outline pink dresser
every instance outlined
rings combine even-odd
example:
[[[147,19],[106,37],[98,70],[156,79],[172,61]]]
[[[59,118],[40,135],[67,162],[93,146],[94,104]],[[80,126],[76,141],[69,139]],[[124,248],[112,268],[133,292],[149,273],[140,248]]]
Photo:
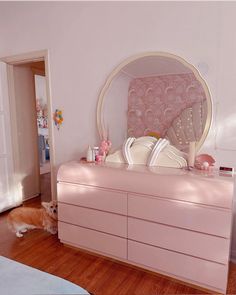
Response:
[[[213,173],[193,172],[177,169],[134,165],[130,167],[122,164],[91,164],[71,162],[61,166],[58,173],[59,229],[59,238],[63,243],[92,251],[172,277],[209,289],[220,292],[225,292],[227,287],[228,266],[230,251],[234,182],[232,177],[223,177]]]

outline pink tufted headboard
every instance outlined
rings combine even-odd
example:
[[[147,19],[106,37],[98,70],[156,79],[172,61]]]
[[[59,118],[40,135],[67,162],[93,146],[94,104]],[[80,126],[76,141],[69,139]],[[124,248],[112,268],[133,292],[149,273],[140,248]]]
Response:
[[[140,78],[133,79],[130,83],[128,97],[128,136],[132,136],[137,137],[145,135],[150,131],[159,133],[161,137],[165,136],[167,131],[172,124],[173,120],[179,116],[183,110],[190,107],[197,102],[203,102],[206,98],[204,90],[199,81],[195,77],[193,73],[188,73],[186,74],[173,74]]]

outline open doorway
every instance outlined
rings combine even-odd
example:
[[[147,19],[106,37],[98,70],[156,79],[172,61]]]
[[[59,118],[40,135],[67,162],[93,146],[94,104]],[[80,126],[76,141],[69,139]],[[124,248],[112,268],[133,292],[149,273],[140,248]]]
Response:
[[[45,64],[43,60],[39,62],[35,62],[29,64],[34,75],[35,92],[36,106],[36,113],[37,117],[36,119],[37,123],[38,141],[39,162],[40,166],[40,175],[50,173],[50,137],[49,133],[48,112],[48,104],[46,84],[45,69]]]
[[[49,201],[56,198],[56,185],[54,171],[54,154],[52,132],[53,124],[51,106],[49,75],[48,53],[46,49],[45,51],[34,52],[10,57],[0,59],[7,64],[8,77],[9,99],[11,124],[14,170],[14,183],[18,190],[18,195],[23,202],[29,199],[40,195],[42,201]]]
[[[16,110],[17,139],[19,147],[20,156],[18,160],[19,162],[19,170],[22,177],[22,197],[23,201],[40,195],[42,201],[51,201],[51,180],[50,149],[50,142],[48,116],[48,104],[45,71],[45,61],[38,61],[13,65],[12,71],[14,79],[15,103],[17,111]]]

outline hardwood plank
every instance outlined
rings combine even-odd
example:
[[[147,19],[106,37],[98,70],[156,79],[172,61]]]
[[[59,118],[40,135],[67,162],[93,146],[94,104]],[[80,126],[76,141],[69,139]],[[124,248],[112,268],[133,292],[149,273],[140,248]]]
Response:
[[[57,235],[52,235],[41,230],[33,230],[25,234],[24,238],[18,238],[7,228],[6,219],[8,212],[0,214],[0,234],[1,238],[0,247],[0,255],[13,259],[17,261],[66,279],[86,289],[96,295],[146,295],[169,294],[212,294],[187,285],[157,274],[124,264],[79,250],[64,246],[59,241]],[[226,294],[236,294],[236,264],[231,264],[230,266],[228,290]],[[24,206],[40,207],[40,197],[24,202]]]

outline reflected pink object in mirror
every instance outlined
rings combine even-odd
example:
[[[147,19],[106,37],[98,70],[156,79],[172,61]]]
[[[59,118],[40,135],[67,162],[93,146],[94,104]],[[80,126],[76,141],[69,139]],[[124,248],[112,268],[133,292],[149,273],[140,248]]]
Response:
[[[155,131],[160,134],[161,137],[165,137],[167,131],[172,124],[173,120],[179,116],[186,109],[191,107],[196,103],[206,100],[206,96],[203,88],[200,82],[198,81],[193,73],[182,73],[178,74],[170,74],[135,78],[130,82],[128,100],[128,136],[137,137],[141,137],[151,131]],[[169,62],[169,68],[173,67],[171,59]]]
[[[210,167],[214,166],[215,162],[214,158],[211,156],[207,154],[201,154],[197,156],[196,155],[195,162],[195,168],[202,170],[209,170]]]
[[[108,153],[110,149],[112,144],[110,140],[102,140],[102,141],[99,148],[99,154],[103,156],[106,156]]]

